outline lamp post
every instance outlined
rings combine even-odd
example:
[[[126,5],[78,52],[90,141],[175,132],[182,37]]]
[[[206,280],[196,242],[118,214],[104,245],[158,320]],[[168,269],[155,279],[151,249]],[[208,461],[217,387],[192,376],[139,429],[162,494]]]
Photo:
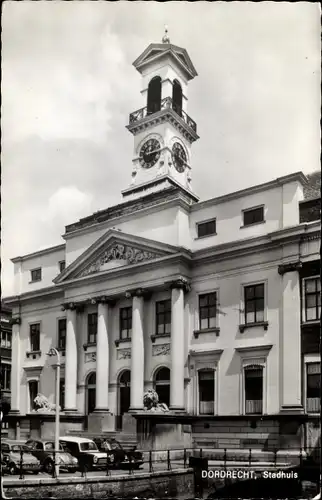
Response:
[[[51,357],[52,356],[57,356],[56,373],[55,396],[55,452],[56,450],[55,457],[55,466],[56,478],[59,474],[59,466],[57,463],[57,453],[59,450],[59,438],[60,416],[59,400],[60,386],[60,354],[58,350],[54,348],[51,348],[47,355]]]

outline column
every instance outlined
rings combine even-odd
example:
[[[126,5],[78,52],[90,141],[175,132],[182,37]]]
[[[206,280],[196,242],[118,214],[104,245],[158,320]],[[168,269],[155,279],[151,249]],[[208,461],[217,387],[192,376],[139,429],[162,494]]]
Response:
[[[76,396],[77,398],[77,354],[76,331],[76,322],[77,316],[76,309],[74,306],[70,306],[67,310],[67,324],[66,339],[65,362],[65,412],[77,411]]]
[[[172,287],[172,307],[171,312],[172,316],[171,323],[171,362],[170,385],[170,410],[185,411],[184,386],[184,372],[185,350],[184,327],[184,292],[187,288],[187,283],[183,280],[178,280],[172,284],[171,289]]]
[[[144,299],[142,290],[139,290],[133,293],[132,312],[132,329],[131,352],[131,377],[130,398],[131,402],[130,407],[130,411],[143,409],[144,381],[144,349],[143,326]]]
[[[109,375],[109,351],[108,326],[109,306],[107,302],[101,301],[98,305],[97,334],[96,361],[96,399],[95,412],[107,412],[108,410]]]
[[[20,399],[21,377],[21,373],[20,334],[20,327],[21,321],[20,317],[16,317],[11,319],[12,327],[12,350],[11,373],[11,407],[10,414],[20,414]]]
[[[282,278],[282,309],[281,313],[282,321],[280,326],[282,334],[280,342],[281,364],[282,390],[281,411],[290,412],[303,412],[301,397],[301,312],[300,289],[300,280],[299,271],[301,264],[299,261],[294,263],[279,265],[278,271]]]

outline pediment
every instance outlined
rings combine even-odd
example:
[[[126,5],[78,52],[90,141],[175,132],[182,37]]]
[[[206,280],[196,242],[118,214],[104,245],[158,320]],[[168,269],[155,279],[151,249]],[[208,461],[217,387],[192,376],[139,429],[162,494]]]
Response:
[[[197,76],[197,72],[186,50],[180,47],[170,44],[165,44],[150,44],[146,50],[134,61],[133,66],[139,71],[146,65],[166,55],[173,57],[185,72],[189,80]]]
[[[121,232],[114,230],[109,230],[63,271],[54,281],[55,285],[65,281],[84,277],[117,268],[127,266],[131,266],[157,259],[178,253],[180,250],[176,247]]]

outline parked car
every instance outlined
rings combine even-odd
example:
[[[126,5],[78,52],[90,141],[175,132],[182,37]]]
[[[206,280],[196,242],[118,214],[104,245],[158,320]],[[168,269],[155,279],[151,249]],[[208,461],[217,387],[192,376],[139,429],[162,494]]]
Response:
[[[38,474],[41,469],[41,465],[39,461],[31,452],[30,448],[23,443],[15,440],[1,439],[1,461],[2,469],[3,473],[7,473],[13,475],[18,474],[22,468],[22,472],[31,472],[34,474]],[[22,452],[22,465],[21,462],[21,450]]]
[[[142,452],[136,451],[135,448],[131,450],[126,450],[122,447],[121,443],[114,438],[95,438],[94,441],[100,450],[104,452],[111,451],[114,455],[114,468],[127,468],[131,466],[132,468],[137,469],[143,464],[143,456]]]
[[[48,440],[43,440],[29,439],[26,443],[27,446],[30,447],[32,453],[40,462],[43,470],[49,474],[53,474],[54,462],[54,455],[55,445],[54,441]],[[78,468],[78,462],[76,458],[69,453],[65,451],[61,445],[59,451],[56,455],[56,464],[60,466],[60,470],[65,470],[72,473],[76,472]]]
[[[70,436],[60,437],[60,443],[63,447],[63,449],[68,450],[72,455],[78,459],[79,463],[81,469],[91,470],[100,469],[104,469],[108,466],[112,466],[114,461],[114,453],[109,454],[99,451],[95,442],[89,439],[85,438]]]

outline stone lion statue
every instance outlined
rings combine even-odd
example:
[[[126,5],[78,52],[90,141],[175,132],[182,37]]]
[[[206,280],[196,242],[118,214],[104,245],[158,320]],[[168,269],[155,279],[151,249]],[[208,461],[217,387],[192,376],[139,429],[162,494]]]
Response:
[[[165,412],[169,411],[169,409],[165,403],[159,403],[159,398],[157,392],[154,390],[149,390],[144,394],[143,399],[144,409],[147,411],[155,411],[153,412],[160,411]]]
[[[50,403],[48,399],[43,395],[39,393],[38,393],[35,399],[34,400],[34,404],[35,402],[37,408],[36,409],[37,412],[53,412],[56,410],[56,406],[54,403]]]

